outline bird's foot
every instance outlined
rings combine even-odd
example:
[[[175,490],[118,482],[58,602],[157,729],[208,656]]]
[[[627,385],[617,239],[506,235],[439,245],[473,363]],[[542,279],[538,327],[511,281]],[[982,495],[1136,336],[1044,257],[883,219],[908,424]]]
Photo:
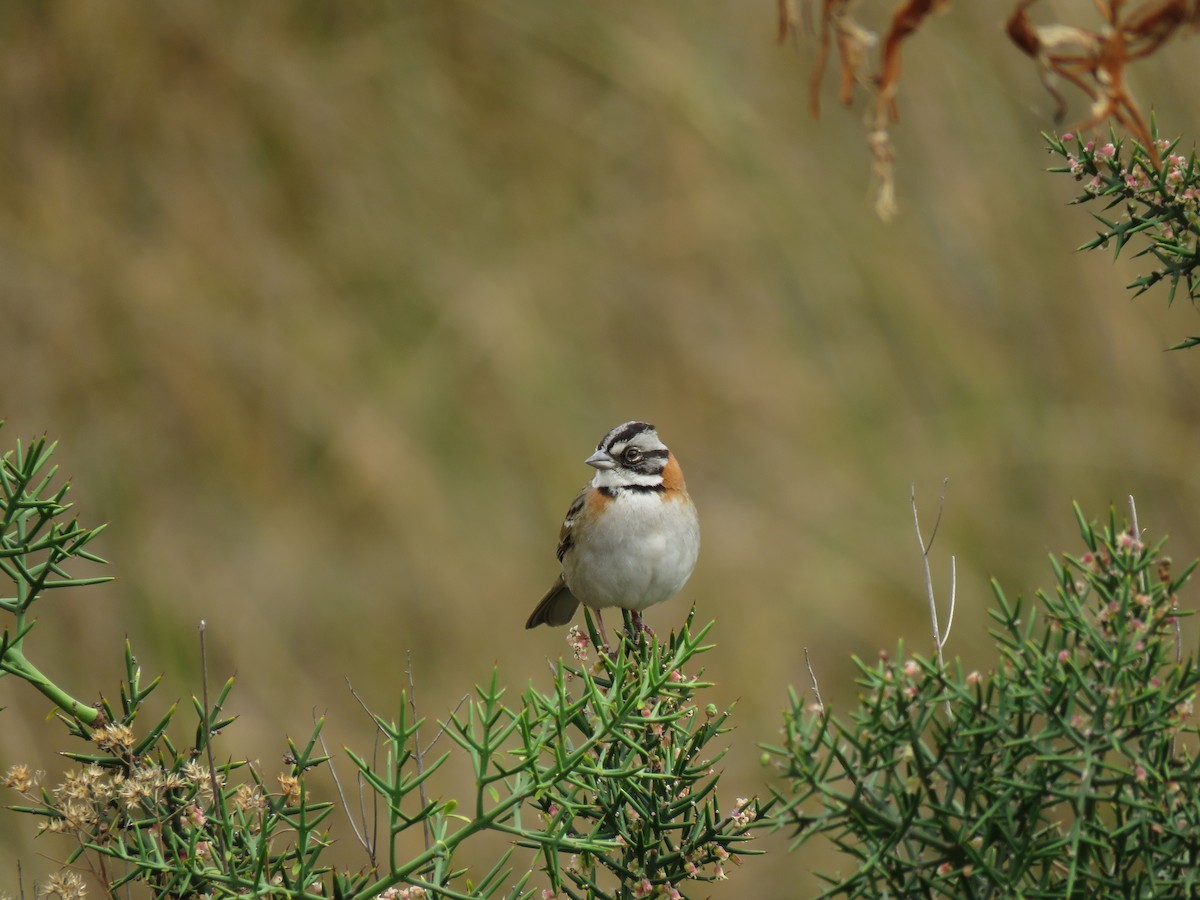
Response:
[[[633,627],[633,634],[631,637],[638,637],[642,634],[650,637],[654,637],[654,631],[644,621],[641,612],[636,610],[631,610],[630,613],[631,622]]]
[[[605,630],[601,613],[595,609],[595,620],[596,630],[600,639],[596,648],[599,653],[603,654],[611,659],[613,654],[610,648],[610,642]]]

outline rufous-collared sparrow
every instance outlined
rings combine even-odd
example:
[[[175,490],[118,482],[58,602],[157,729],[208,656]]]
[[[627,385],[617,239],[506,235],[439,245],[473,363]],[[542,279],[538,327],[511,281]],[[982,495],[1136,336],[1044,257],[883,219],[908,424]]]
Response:
[[[561,528],[557,554],[563,570],[527,620],[526,629],[545,623],[556,627],[569,622],[580,603],[594,610],[610,607],[631,610],[635,629],[643,630],[642,611],[675,595],[690,577],[698,556],[700,538],[697,511],[687,491],[679,464],[650,424],[632,420],[610,430],[585,462],[598,470],[590,483],[581,490],[570,507]],[[606,642],[601,621],[599,631]]]

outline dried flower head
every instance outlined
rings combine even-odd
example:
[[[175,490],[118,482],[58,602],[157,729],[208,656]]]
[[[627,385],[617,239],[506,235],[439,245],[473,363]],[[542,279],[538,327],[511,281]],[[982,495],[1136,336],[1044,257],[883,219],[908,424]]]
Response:
[[[188,783],[196,787],[198,795],[202,800],[211,801],[214,795],[213,781],[212,776],[207,766],[193,760],[185,763],[182,772],[183,776]],[[224,776],[220,773],[216,773],[216,781],[218,787],[224,784]]]
[[[43,775],[42,771],[31,771],[26,764],[17,764],[10,767],[4,777],[3,782],[4,787],[10,788],[22,793],[26,793],[40,782]]]
[[[239,810],[249,812],[261,811],[266,808],[267,804],[266,798],[259,787],[255,784],[244,784],[238,786],[231,800],[234,807]]]
[[[38,886],[37,893],[39,897],[57,897],[63,900],[77,900],[86,896],[86,885],[82,877],[73,871],[64,870],[51,876],[44,882]]]
[[[91,739],[101,750],[121,756],[127,755],[132,749],[136,742],[136,737],[133,731],[128,725],[120,724],[109,724],[93,732]]]
[[[285,802],[293,806],[299,804],[301,797],[301,783],[299,778],[294,775],[286,773],[282,773],[278,776],[278,780]]]

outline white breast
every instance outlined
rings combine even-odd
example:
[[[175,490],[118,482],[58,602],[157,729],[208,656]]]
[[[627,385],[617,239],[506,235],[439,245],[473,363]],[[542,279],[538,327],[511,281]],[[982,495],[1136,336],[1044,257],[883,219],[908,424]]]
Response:
[[[609,510],[590,525],[586,540],[579,540],[563,560],[564,578],[572,593],[584,604],[592,608],[615,607],[639,611],[670,598],[681,589],[692,573],[698,556],[700,540],[698,518],[693,503],[670,500],[665,501],[657,492],[620,491]]]

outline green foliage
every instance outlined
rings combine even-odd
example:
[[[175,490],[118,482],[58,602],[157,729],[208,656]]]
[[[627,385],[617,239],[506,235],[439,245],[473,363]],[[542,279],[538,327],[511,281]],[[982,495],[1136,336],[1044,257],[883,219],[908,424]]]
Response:
[[[302,748],[291,743],[287,766],[273,792],[255,766],[238,762],[214,763],[210,740],[234,722],[223,713],[233,681],[227,682],[211,709],[193,700],[200,723],[193,746],[178,750],[166,734],[174,707],[139,735],[134,723],[159,681],[142,686],[140,668],[128,648],[120,707],[102,706],[103,725],[93,729],[76,722],[72,731],[96,744],[100,753],[66,753],[81,766],[53,789],[38,789],[28,767],[10,769],[4,781],[31,801],[12,809],[41,817],[46,831],[71,835],[77,843],[67,863],[87,863],[111,891],[127,883],[144,883],[158,896],[392,897],[532,897],[532,867],[518,874],[512,858],[518,846],[535,849],[554,893],[573,898],[685,897],[686,882],[725,878],[725,861],[735,862],[759,809],[743,799],[722,814],[710,742],[724,733],[727,714],[697,707],[696,695],[709,685],[683,674],[684,667],[700,652],[706,628],[690,634],[691,620],[664,645],[650,638],[624,639],[615,655],[601,654],[593,669],[558,665],[549,694],[530,687],[515,708],[507,705],[496,677],[442,727],[473,763],[475,793],[466,801],[425,798],[426,786],[450,753],[426,764],[416,736],[423,722],[411,719],[404,695],[395,722],[375,716],[389,759],[382,768],[347,750],[368,791],[381,800],[387,835],[384,849],[363,840],[370,862],[357,873],[333,872],[320,858],[333,837],[326,828],[333,804],[314,799],[307,776],[330,758],[316,754],[322,721]],[[506,834],[515,844],[480,878],[455,863],[456,851],[485,830]],[[428,829],[424,851],[405,859],[397,839],[413,828]],[[230,777],[240,769],[249,775],[234,786]],[[576,636],[581,658],[588,642]]]
[[[2,780],[24,800],[11,809],[40,818],[43,832],[71,840],[66,870],[40,887],[63,898],[83,896],[78,870],[87,869],[111,893],[137,883],[159,897],[519,898],[542,897],[590,898],[687,897],[697,884],[719,880],[745,855],[753,827],[791,828],[797,844],[824,834],[855,864],[849,874],[827,875],[827,895],[997,897],[1184,896],[1200,892],[1200,758],[1192,713],[1200,672],[1182,653],[1176,596],[1195,566],[1175,575],[1160,543],[1150,546],[1113,516],[1102,530],[1077,515],[1085,552],[1053,561],[1057,589],[1039,593],[1037,608],[995,589],[997,662],[987,675],[917,657],[859,662],[861,701],[844,720],[791,694],[783,744],[765,748],[784,776],[774,800],[718,800],[718,772],[729,713],[701,700],[710,685],[695,666],[711,625],[695,631],[692,616],[664,642],[627,626],[618,646],[596,653],[595,621],[568,633],[574,659],[554,666],[547,691],[532,686],[511,702],[497,675],[436,727],[451,747],[432,760],[419,735],[430,728],[402,693],[394,720],[375,715],[383,762],[346,750],[362,792],[352,826],[365,855],[360,869],[336,869],[327,860],[335,804],[322,797],[311,775],[329,765],[319,720],[305,743],[290,743],[284,769],[272,776],[214,746],[236,723],[227,711],[232,679],[208,703],[207,688],[191,704],[198,725],[182,747],[170,735],[177,707],[152,712],[158,678],[146,682],[129,645],[117,701],[85,706],[54,685],[24,655],[32,607],[53,587],[88,585],[62,568],[73,559],[101,561],[83,548],[96,533],[67,519],[66,487],[51,491],[53,446],[41,441],[3,457],[3,568],[17,589],[4,601],[3,671],[27,681],[55,702],[70,736],[89,744],[63,753],[78,766],[52,789],[27,765],[12,766]],[[485,833],[501,834],[510,844],[484,872],[462,862],[461,851]],[[457,752],[470,762],[470,790],[441,784],[445,762]]]
[[[58,469],[49,462],[56,446],[43,437],[26,446],[18,440],[15,448],[0,456],[0,569],[13,585],[13,595],[0,597],[0,610],[11,615],[0,635],[0,675],[16,675],[23,678],[75,718],[91,722],[97,717],[94,709],[69,696],[37,669],[24,653],[23,643],[33,625],[29,610],[47,591],[104,582],[110,578],[71,578],[63,566],[77,560],[103,564],[104,560],[85,549],[104,527],[87,529],[68,516],[71,506],[66,500],[70,484],[52,487]]]
[[[53,788],[41,787],[41,774],[22,764],[9,769],[2,782],[25,799],[11,809],[41,818],[43,831],[72,839],[66,865],[89,870],[111,893],[128,884],[144,884],[158,897],[268,896],[306,898],[531,897],[535,866],[545,872],[552,894],[574,898],[685,897],[688,883],[725,879],[727,862],[736,863],[760,810],[755,800],[721,806],[717,796],[719,750],[710,746],[725,733],[728,714],[698,700],[709,684],[685,672],[705,646],[706,627],[692,634],[692,617],[664,642],[640,632],[588,661],[596,639],[571,630],[574,665],[557,664],[548,693],[531,687],[512,705],[496,676],[439,728],[471,762],[474,789],[465,800],[427,796],[448,752],[429,762],[417,736],[421,725],[403,694],[395,721],[374,715],[387,755],[380,767],[347,750],[367,795],[359,808],[380,810],[381,822],[355,823],[367,861],[358,872],[334,871],[321,857],[334,838],[328,828],[334,805],[317,797],[309,776],[330,759],[319,752],[322,720],[302,746],[290,742],[285,768],[271,786],[257,765],[219,758],[213,740],[235,723],[225,711],[233,682],[227,681],[213,702],[192,698],[197,724],[191,744],[179,747],[168,734],[177,707],[155,716],[150,709],[159,678],[144,684],[140,666],[127,643],[118,703],[81,704],[31,665],[21,649],[31,629],[25,616],[49,588],[85,585],[101,579],[72,579],[61,566],[72,558],[101,562],[83,548],[97,532],[64,522],[66,487],[50,492],[52,446],[42,440],[3,457],[4,529],[0,566],[16,585],[16,595],[0,602],[16,621],[2,633],[3,671],[29,682],[54,701],[70,735],[92,745],[62,754],[79,765]],[[456,854],[470,839],[488,831],[506,835],[513,844],[482,877],[456,862]],[[73,872],[55,876],[42,892],[81,897],[82,883]],[[424,851],[405,855],[401,838],[415,829],[424,835]],[[523,870],[513,859],[519,847],[532,851]],[[383,847],[372,837],[383,824]]]
[[[707,746],[724,732],[728,713],[697,703],[697,694],[712,685],[684,674],[689,658],[709,648],[700,644],[711,625],[692,635],[690,616],[682,631],[661,648],[656,641],[622,642],[622,653],[613,658],[602,656],[595,676],[583,667],[558,670],[554,695],[526,692],[527,719],[521,722],[521,760],[534,791],[534,804],[542,813],[545,827],[536,835],[523,835],[520,843],[541,848],[553,888],[571,897],[649,896],[652,892],[681,897],[680,885],[689,880],[711,881],[725,877],[725,860],[737,861],[734,851],[745,853],[746,830],[763,812],[755,802],[740,799],[723,813],[716,794],[718,775],[713,768],[725,751],[711,752]],[[564,691],[572,681],[578,686],[573,697]]]
[[[1151,255],[1162,265],[1128,285],[1139,295],[1164,279],[1169,285],[1168,301],[1173,302],[1181,282],[1192,300],[1200,299],[1200,186],[1200,170],[1194,150],[1188,158],[1175,152],[1179,141],[1158,140],[1152,150],[1134,141],[1113,140],[1099,147],[1093,142],[1067,133],[1060,138],[1046,136],[1051,152],[1066,159],[1067,166],[1052,168],[1051,172],[1071,174],[1085,188],[1073,203],[1105,202],[1105,211],[1119,209],[1120,217],[1094,216],[1103,226],[1097,237],[1080,247],[1089,250],[1112,245],[1116,255],[1137,235],[1143,235],[1147,244],[1134,255]],[[1177,347],[1192,346],[1200,342],[1200,338],[1190,338]]]
[[[1174,577],[1160,544],[1148,547],[1112,519],[1102,532],[1084,521],[1077,511],[1086,552],[1054,562],[1057,590],[1038,594],[1041,608],[1009,600],[997,585],[994,636],[1000,655],[993,673],[942,671],[927,659],[860,661],[862,698],[847,721],[792,697],[784,746],[768,748],[787,776],[778,822],[796,828],[798,842],[822,833],[858,863],[851,874],[828,877],[828,895],[982,897],[1192,896],[1200,887],[1200,771],[1191,712],[1200,675],[1191,660],[1181,661],[1178,645],[1176,593],[1195,566]]]

